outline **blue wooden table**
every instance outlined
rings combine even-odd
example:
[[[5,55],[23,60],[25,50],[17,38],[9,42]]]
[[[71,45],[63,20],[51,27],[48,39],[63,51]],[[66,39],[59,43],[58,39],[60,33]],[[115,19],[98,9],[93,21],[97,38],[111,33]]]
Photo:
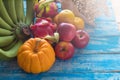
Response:
[[[38,74],[30,74],[26,73],[22,70],[21,70],[17,64],[16,59],[9,61],[0,61],[0,80],[120,80],[120,40],[120,32],[118,29],[117,23],[115,22],[115,18],[110,1],[107,2],[109,3],[107,3],[109,7],[111,15],[110,16],[106,16],[102,15],[100,17],[96,18],[96,22],[95,20],[96,25],[95,27],[86,25],[86,29],[85,29],[90,35],[90,41],[87,47],[83,49],[76,49],[75,55],[74,55],[72,59],[65,61],[61,61],[63,60],[56,59],[56,61],[52,68],[47,72]]]

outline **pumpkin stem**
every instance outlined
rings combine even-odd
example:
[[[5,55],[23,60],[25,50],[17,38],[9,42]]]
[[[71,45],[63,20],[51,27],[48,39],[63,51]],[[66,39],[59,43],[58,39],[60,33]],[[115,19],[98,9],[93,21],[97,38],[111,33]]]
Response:
[[[41,39],[37,40],[34,48],[34,52],[37,53],[38,52],[38,48],[40,47],[38,47],[41,40],[39,40]]]

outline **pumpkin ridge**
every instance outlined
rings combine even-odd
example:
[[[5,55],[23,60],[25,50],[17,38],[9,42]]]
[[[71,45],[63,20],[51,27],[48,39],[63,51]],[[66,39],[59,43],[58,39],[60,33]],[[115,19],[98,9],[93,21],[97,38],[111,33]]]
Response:
[[[41,52],[37,54],[38,58],[40,63],[41,71],[43,70],[41,61],[39,60],[42,59],[38,56],[43,53]]]
[[[27,43],[23,43],[28,46],[32,49],[34,48],[34,44],[33,46],[34,43],[35,45],[34,38],[31,38],[27,41],[25,42]]]
[[[41,48],[45,46],[46,44],[47,46],[47,41],[43,39],[42,39],[40,44],[39,45],[40,47],[38,48]]]
[[[37,73],[41,72],[40,65],[38,67],[38,64],[40,64],[37,54],[33,54],[31,58],[31,72],[36,74]]]
[[[23,64],[24,68],[24,72],[25,71],[30,73],[31,72],[30,69],[31,63],[30,65],[31,61],[31,57],[29,57],[33,54],[31,53],[29,53],[26,57]]]
[[[55,52],[54,52],[54,49],[52,47],[50,47],[51,49],[50,50],[51,50],[51,53],[54,53],[54,54],[50,54],[55,57]],[[55,61],[55,58],[52,58],[52,61]],[[51,49],[52,49],[52,50]]]
[[[45,45],[41,45],[39,48],[39,50],[43,49],[49,46],[47,45],[49,44],[43,44]]]
[[[50,58],[51,54],[50,56],[50,52],[49,50],[47,54],[45,48],[46,49],[45,47],[43,50],[42,48],[42,53],[43,51],[45,55],[47,55],[47,56],[50,60],[51,62],[52,60],[51,56]],[[48,54],[49,54],[49,55],[48,55]]]
[[[46,59],[50,59],[47,61],[52,62],[53,62],[52,65],[53,65],[55,61],[55,55],[54,51],[52,47],[49,47],[52,45],[49,45],[43,49],[42,48],[42,52],[44,52],[44,55],[48,58]],[[48,48],[52,48],[50,49],[49,49],[48,53],[46,53],[45,48],[47,49]],[[49,54],[49,55],[48,56],[48,54]]]
[[[25,45],[23,46],[29,47],[31,50],[33,46],[31,43],[25,43]]]
[[[19,59],[17,59],[20,67],[22,68],[24,63],[24,61],[26,57],[28,54],[24,52],[23,53],[19,53],[18,57],[17,58]]]
[[[54,51],[54,50],[50,44],[49,46],[47,47],[51,49],[49,49],[50,51],[49,50],[50,54],[50,56],[48,57],[53,56],[55,57],[55,52]],[[50,61],[54,61],[53,58],[51,58],[52,60]],[[52,53],[54,53],[54,54],[51,54]]]
[[[22,45],[18,51],[18,53],[22,54],[20,53],[24,51],[31,49],[30,48],[30,47],[26,45]],[[28,49],[28,48],[29,48],[30,49]]]
[[[41,66],[45,66],[43,67],[42,68],[41,72],[47,71],[50,67],[51,69],[51,67],[53,63],[53,61],[51,65],[51,62],[43,52],[42,51],[41,55],[39,53],[38,55],[40,55],[39,57],[40,60],[42,54],[42,56],[45,56],[43,57],[42,58],[42,60],[44,60],[43,64],[41,61]],[[44,63],[48,62],[47,63],[47,64]]]

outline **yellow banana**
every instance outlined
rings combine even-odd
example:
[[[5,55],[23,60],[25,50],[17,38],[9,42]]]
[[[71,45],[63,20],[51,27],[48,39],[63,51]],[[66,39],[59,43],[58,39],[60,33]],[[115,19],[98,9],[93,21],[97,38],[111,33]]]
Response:
[[[7,22],[9,25],[14,27],[15,25],[9,16],[9,14],[8,14],[3,2],[3,0],[0,0],[0,17],[4,18],[2,19],[6,21],[4,22]]]
[[[8,36],[13,34],[13,32],[12,31],[1,28],[0,29],[0,36]]]
[[[24,9],[23,0],[14,0],[15,2],[15,6],[17,18],[18,22],[24,22],[25,18]],[[33,0],[29,0],[31,1]]]
[[[0,28],[3,28],[8,30],[12,30],[12,27],[9,25],[0,17]]]
[[[0,36],[0,47],[3,47],[10,44],[15,38],[15,35],[11,35],[9,36]]]
[[[27,9],[26,14],[25,23],[28,25],[32,24],[32,23],[34,16],[34,5],[36,2],[36,0],[26,0]]]
[[[15,0],[3,0],[4,4],[9,15],[12,20],[16,25],[17,22],[17,17],[15,7]]]
[[[0,59],[2,59],[7,58],[11,58],[16,57],[19,47],[24,43],[22,41],[18,41],[12,48],[6,51],[2,49],[0,49],[0,56],[1,56],[2,54],[2,58],[0,57]]]

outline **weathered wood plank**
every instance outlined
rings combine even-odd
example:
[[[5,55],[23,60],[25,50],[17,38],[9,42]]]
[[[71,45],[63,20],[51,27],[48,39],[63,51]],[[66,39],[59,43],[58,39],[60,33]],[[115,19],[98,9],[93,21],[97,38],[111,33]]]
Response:
[[[89,44],[83,49],[78,49],[77,52],[80,53],[120,53],[120,37],[119,36],[115,36],[109,37],[111,36],[108,36],[104,37],[89,37],[91,38]]]
[[[87,72],[120,72],[120,64],[119,59],[120,61],[120,55],[118,54],[84,54],[76,53],[73,58],[67,61],[56,60],[56,62],[53,67],[49,72],[65,72],[72,73]]]
[[[120,53],[120,30],[119,32],[118,27],[116,23],[114,22],[95,22],[97,23],[95,27],[87,26],[86,24],[86,28],[85,30],[89,33],[90,37],[90,39],[89,43],[86,48],[79,50],[81,49],[77,50],[77,51],[81,53]]]
[[[115,36],[120,36],[120,32],[118,28],[118,26],[116,22],[96,22],[96,25],[94,27],[87,25],[85,25],[85,30],[89,33],[90,37],[101,37],[112,36],[110,37]]]
[[[75,54],[72,59],[65,61],[57,59],[56,60],[56,61],[54,65],[48,72],[49,73],[53,72],[56,73],[62,72],[63,73],[67,72],[68,73],[74,73],[89,72],[87,73],[92,72],[108,72],[106,73],[111,72],[120,72],[120,54],[85,54],[75,53]],[[15,74],[13,73],[20,74],[25,74],[25,72],[20,69],[17,64],[16,60],[14,60],[12,61],[0,62],[0,74],[4,73],[9,74]]]
[[[44,73],[43,74],[37,75],[31,75],[23,74],[25,75],[21,74],[7,74],[7,76],[6,78],[6,74],[0,74],[2,77],[0,77],[0,80],[120,80],[120,73],[46,73],[48,74]]]

